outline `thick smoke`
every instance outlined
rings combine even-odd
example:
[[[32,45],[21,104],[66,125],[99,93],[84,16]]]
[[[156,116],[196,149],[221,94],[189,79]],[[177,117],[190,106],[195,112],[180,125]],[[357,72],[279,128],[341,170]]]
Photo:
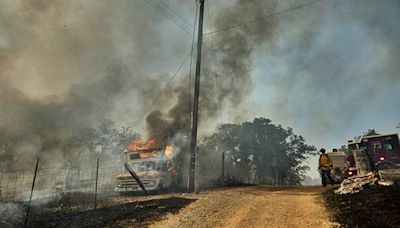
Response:
[[[63,157],[62,153],[68,154],[73,144],[71,140],[82,135],[85,128],[98,124],[98,121],[108,117],[117,106],[119,100],[123,100],[127,95],[134,96],[139,94],[145,100],[146,92],[139,85],[156,88],[159,84],[150,80],[142,81],[138,77],[134,80],[130,80],[130,73],[124,69],[121,63],[109,65],[106,70],[106,74],[101,77],[98,81],[76,84],[72,85],[69,91],[60,101],[51,97],[44,98],[39,101],[31,99],[20,91],[2,85],[0,92],[2,99],[1,104],[2,108],[0,124],[2,130],[1,135],[2,143],[4,150],[1,154],[4,158],[3,162],[11,161],[18,158],[21,159],[31,160],[32,152],[39,156],[44,157],[50,156],[49,160],[57,161]]]
[[[258,23],[248,26],[243,26],[226,30],[226,28],[235,25],[241,25],[243,20],[262,17],[268,12],[273,12],[275,7],[272,1],[241,0],[228,8],[220,11],[215,19],[215,30],[222,31],[204,39],[203,65],[201,77],[200,104],[200,114],[199,129],[202,134],[208,133],[212,130],[218,117],[221,106],[239,107],[242,101],[246,98],[253,88],[251,77],[251,72],[253,68],[252,57],[253,51],[265,42],[269,41],[276,25],[276,20],[273,16],[263,23]],[[176,104],[171,108],[163,112],[160,108],[152,112],[147,116],[147,127],[150,137],[158,139],[163,143],[171,141],[181,147],[181,151],[188,151],[189,136],[182,140],[182,135],[188,135],[190,128],[190,96],[187,88],[186,81],[182,81],[173,91],[176,98]],[[197,171],[197,179],[200,185],[208,185],[219,176],[219,168],[211,165],[220,160],[220,155],[203,153],[200,150],[198,163],[210,165],[209,169]],[[181,154],[181,160],[187,161],[187,154]],[[185,172],[188,167],[182,167]],[[241,113],[238,107],[237,113]],[[235,116],[240,114],[231,114]]]
[[[190,102],[187,64],[154,105],[154,100],[188,52],[191,41],[178,27],[144,1],[121,0],[117,1],[46,1],[0,0],[0,157],[2,163],[19,165],[32,160],[33,156],[40,155],[52,160],[62,160],[66,154],[72,153],[68,139],[81,135],[85,126],[94,126],[100,119],[111,118],[122,126],[130,126],[135,130],[164,143],[188,132],[190,124]],[[321,129],[330,129],[330,137],[341,134],[345,130],[375,118],[370,110],[390,110],[384,113],[398,113],[397,102],[399,87],[399,3],[395,0],[382,2],[370,1],[322,1],[290,13],[249,23],[244,22],[296,6],[307,1],[238,0],[220,2],[208,1],[212,13],[210,23],[206,12],[206,32],[213,30],[222,31],[204,36],[204,44],[200,107],[200,130],[203,135],[214,129],[220,103],[224,119],[247,118],[263,115],[298,129],[308,138],[324,135]],[[195,2],[181,0],[179,5],[174,1],[167,2],[174,8],[181,10],[186,18],[193,19]],[[246,106],[249,97],[258,104]],[[229,29],[233,25],[244,25]]]
[[[219,102],[230,106],[238,106],[245,99],[252,89],[251,72],[253,68],[252,59],[252,54],[255,48],[269,40],[276,24],[276,20],[273,16],[263,23],[257,23],[247,26],[240,26],[234,29],[225,29],[234,25],[243,25],[243,19],[264,17],[267,12],[273,12],[275,7],[274,1],[244,0],[240,0],[234,5],[220,11],[215,19],[215,30],[222,31],[211,37],[205,36],[204,40],[203,65],[201,79],[200,106],[200,126],[211,125],[211,122],[217,120]],[[150,137],[165,140],[172,140],[175,134],[189,131],[190,121],[190,97],[187,86],[183,83],[174,90],[177,103],[165,113],[159,109],[149,114],[147,118],[147,125]],[[211,130],[212,128],[203,130]]]
[[[145,13],[139,10],[128,1],[116,3],[101,3],[97,1],[74,2],[54,1],[0,1],[0,118],[1,168],[25,168],[25,164],[32,166],[33,158],[39,156],[53,164],[63,162],[65,157],[73,153],[72,149],[73,139],[81,136],[86,128],[98,125],[98,121],[107,118],[115,119],[119,125],[138,128],[143,126],[145,112],[144,107],[148,106],[156,91],[160,91],[160,81],[156,78],[164,76],[145,69],[152,58],[155,66],[162,68],[168,61],[158,64],[155,51],[149,50],[148,47],[158,48],[151,37],[157,37],[157,28],[151,29],[151,24],[146,18],[154,15]],[[155,17],[157,26],[162,26],[165,22],[159,17]],[[135,17],[130,13],[135,11]],[[137,8],[144,8],[142,4]],[[140,124],[132,126],[135,122]]]

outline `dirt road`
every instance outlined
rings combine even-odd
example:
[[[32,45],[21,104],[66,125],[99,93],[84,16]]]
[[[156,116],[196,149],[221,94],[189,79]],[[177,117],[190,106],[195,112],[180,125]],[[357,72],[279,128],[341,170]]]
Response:
[[[28,227],[129,227],[187,227],[191,228],[204,227],[325,227],[338,227],[337,221],[344,227],[399,227],[400,221],[399,215],[400,193],[398,186],[387,187],[379,186],[371,186],[359,193],[352,195],[338,195],[328,188],[316,187],[282,187],[252,186],[207,190],[198,194],[176,193],[168,193],[157,195],[142,195],[138,194],[117,196],[118,195],[99,197],[97,209],[93,209],[93,195],[86,193],[69,193],[54,201],[50,201],[45,204],[34,205],[31,209],[28,223]],[[26,214],[26,203],[0,203],[0,227],[23,227]]]
[[[176,214],[168,214],[161,220],[150,226],[155,228],[174,227],[337,227],[338,225],[330,221],[330,217],[322,202],[321,193],[325,190],[321,187],[280,187],[255,186],[251,187],[246,187],[225,189],[206,192],[196,195],[197,200],[186,207]]]
[[[248,187],[241,187],[217,189],[202,191],[198,194],[174,193],[146,196],[113,196],[100,199],[97,210],[93,209],[92,198],[80,193],[66,195],[59,200],[45,205],[32,208],[28,226],[37,227],[153,227],[157,228],[174,227],[187,227],[191,228],[204,227],[316,227],[337,227],[338,225],[331,222],[331,217],[324,205],[322,194],[326,189],[319,187],[286,187],[250,186]],[[14,212],[0,220],[0,224],[9,227],[22,226],[25,209],[22,208],[20,216],[16,216]],[[88,199],[86,204],[84,199]]]

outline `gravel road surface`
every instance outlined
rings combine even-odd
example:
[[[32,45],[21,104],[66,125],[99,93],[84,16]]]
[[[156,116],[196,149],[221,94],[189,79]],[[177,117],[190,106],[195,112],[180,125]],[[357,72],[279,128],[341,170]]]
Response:
[[[197,200],[184,208],[178,213],[165,215],[163,219],[149,226],[154,228],[175,227],[338,227],[338,224],[332,222],[322,200],[322,192],[326,191],[326,188],[314,186],[306,187],[281,187],[259,186],[232,188],[208,191],[195,195]]]

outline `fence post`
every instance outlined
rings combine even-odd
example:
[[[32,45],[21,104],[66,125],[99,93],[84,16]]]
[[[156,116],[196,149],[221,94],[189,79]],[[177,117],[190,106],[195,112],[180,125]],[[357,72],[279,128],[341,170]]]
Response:
[[[95,190],[94,206],[94,209],[97,209],[97,192],[98,182],[98,178],[99,162],[99,156],[97,159],[96,174]]]
[[[3,175],[3,173],[0,173],[0,203],[2,199],[2,188],[4,180]]]
[[[221,163],[222,167],[222,171],[221,169],[222,173],[221,174],[222,180],[223,182],[225,178],[224,179],[225,173],[225,154],[226,153],[222,152],[222,165]]]
[[[30,197],[28,206],[26,214],[25,222],[24,223],[24,227],[28,226],[27,225],[28,218],[30,210],[31,204],[33,193],[35,183],[36,179],[37,171],[38,170],[39,158],[37,158],[37,159],[34,175],[32,185]]]
[[[194,164],[194,177],[195,179],[193,185],[194,183],[194,192],[197,194],[199,194],[200,190],[200,184],[198,180],[201,178],[198,178],[199,170],[199,165]],[[195,151],[195,157],[198,157],[199,152],[200,150],[199,151],[199,146],[196,146]]]

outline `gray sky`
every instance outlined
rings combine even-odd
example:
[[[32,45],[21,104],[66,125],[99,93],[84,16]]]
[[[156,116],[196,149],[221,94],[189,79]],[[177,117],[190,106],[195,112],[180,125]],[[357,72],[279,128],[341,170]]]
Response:
[[[269,118],[275,123],[292,127],[296,133],[305,136],[308,143],[329,149],[345,144],[346,140],[360,134],[369,128],[374,128],[382,133],[397,132],[396,125],[400,120],[399,112],[400,78],[400,5],[398,0],[324,0],[300,9],[223,32],[205,36],[204,40],[207,50],[204,55],[203,104],[207,118],[203,118],[203,135],[211,132],[218,121],[215,96],[221,100],[223,122],[251,120],[260,116]],[[140,131],[145,129],[145,117],[151,109],[150,104],[190,51],[191,37],[144,0],[86,1],[44,1],[0,0],[0,104],[2,108],[11,107],[15,104],[39,104],[52,110],[66,109],[75,118],[91,121],[104,117],[114,118],[122,125],[128,125]],[[241,24],[274,12],[279,12],[310,1],[298,0],[234,0],[210,0],[206,8],[205,33],[232,25]],[[175,105],[179,88],[187,82],[189,67],[188,61],[156,105],[167,110]],[[195,12],[194,1],[180,0],[162,0],[192,24]],[[214,73],[218,74],[221,86],[218,94],[214,85]],[[311,160],[312,176],[317,177],[315,160]],[[28,108],[24,112],[39,114]]]
[[[274,48],[270,54],[261,49],[254,54],[256,68],[253,73],[254,88],[249,104],[259,107],[253,114],[267,116],[276,122],[293,127],[297,133],[303,134],[310,144],[331,149],[346,144],[347,139],[353,138],[370,128],[375,128],[381,133],[390,133],[397,132],[396,126],[400,119],[399,113],[400,109],[398,98],[400,94],[400,23],[400,3],[396,1],[368,1],[325,1],[314,5],[311,9],[301,10],[281,17]],[[315,158],[311,163],[313,176],[317,176]]]

